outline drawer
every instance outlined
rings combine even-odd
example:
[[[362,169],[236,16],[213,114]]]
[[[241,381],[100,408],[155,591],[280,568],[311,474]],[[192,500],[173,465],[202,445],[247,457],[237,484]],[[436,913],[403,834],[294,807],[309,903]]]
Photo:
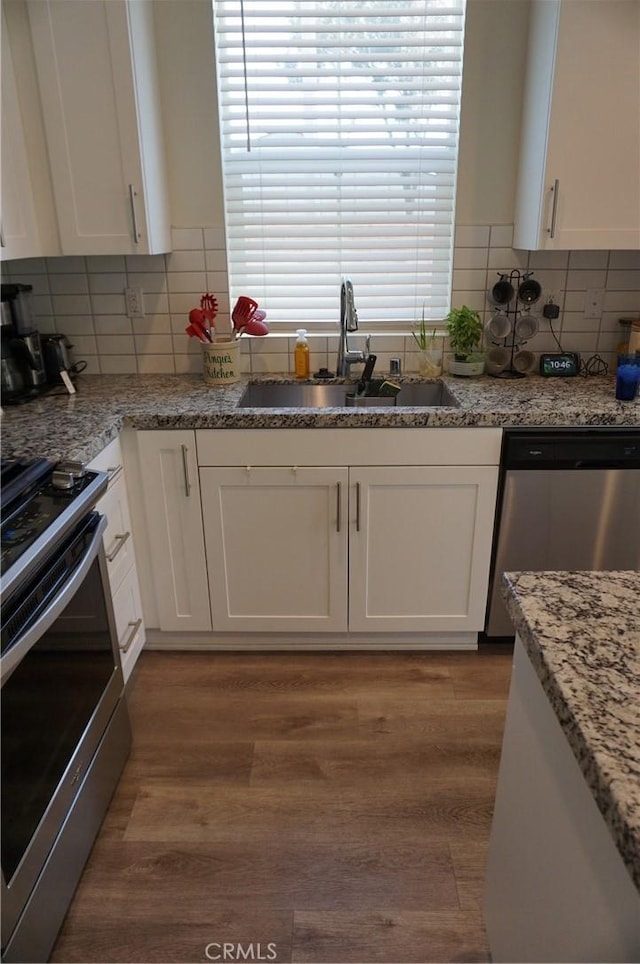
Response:
[[[111,475],[118,470],[122,470],[123,460],[120,442],[120,438],[115,438],[96,456],[91,461],[88,467],[96,471],[106,472]]]
[[[126,488],[124,478],[120,477],[99,501],[96,507],[107,519],[107,527],[103,537],[110,583],[112,590],[116,591],[135,562],[131,525]]]
[[[112,599],[113,605],[117,636],[125,681],[131,672],[145,641],[145,629],[143,620],[142,607],[136,571],[135,566],[129,572]]]

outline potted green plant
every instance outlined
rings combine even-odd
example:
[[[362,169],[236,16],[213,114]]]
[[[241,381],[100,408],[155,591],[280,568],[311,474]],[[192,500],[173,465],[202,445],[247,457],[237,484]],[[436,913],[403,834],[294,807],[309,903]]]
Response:
[[[442,373],[442,347],[438,348],[436,344],[436,328],[428,329],[425,319],[424,304],[420,323],[413,329],[412,334],[419,351],[418,364],[418,369],[421,375],[428,378],[439,377]]]
[[[464,305],[458,308],[452,308],[446,316],[445,321],[450,340],[450,346],[454,353],[454,358],[449,364],[449,370],[451,374],[470,376],[482,374],[484,370],[484,354],[481,348],[483,328],[479,313]]]

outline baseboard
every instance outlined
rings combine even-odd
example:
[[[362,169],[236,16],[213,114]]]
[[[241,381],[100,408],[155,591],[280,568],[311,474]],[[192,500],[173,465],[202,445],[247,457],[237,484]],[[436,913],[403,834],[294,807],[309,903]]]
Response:
[[[347,650],[378,651],[476,651],[478,647],[478,634],[474,632],[463,633],[385,634],[305,634],[179,633],[163,632],[157,629],[147,629],[146,650],[223,651],[323,651]]]

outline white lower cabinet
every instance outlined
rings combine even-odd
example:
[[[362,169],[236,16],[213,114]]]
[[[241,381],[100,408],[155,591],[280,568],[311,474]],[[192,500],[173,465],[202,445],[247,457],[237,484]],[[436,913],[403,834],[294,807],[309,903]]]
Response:
[[[337,632],[347,630],[347,500],[348,472],[346,468],[287,467],[201,468],[200,478],[203,495],[203,515],[214,630],[302,632],[316,631]]]
[[[501,430],[363,430],[308,432],[297,430],[197,432],[205,541],[214,631],[262,632],[461,633],[481,631],[484,622],[499,461]],[[387,465],[368,465],[374,453],[395,462]],[[326,464],[337,455],[352,464]]]
[[[496,469],[490,466],[440,466],[362,467],[350,469],[349,612],[349,629],[354,632],[465,631],[481,630],[484,623],[496,490]]]
[[[141,496],[144,508],[151,571],[157,610],[157,628],[166,631],[206,631],[211,629],[211,620],[202,524],[202,515],[194,432],[189,430],[138,431],[137,440]]]
[[[128,679],[146,639],[135,557],[122,454],[119,439],[115,439],[90,463],[89,468],[108,473],[109,481],[107,490],[95,507],[107,520],[107,526],[103,538],[117,636],[124,678]]]

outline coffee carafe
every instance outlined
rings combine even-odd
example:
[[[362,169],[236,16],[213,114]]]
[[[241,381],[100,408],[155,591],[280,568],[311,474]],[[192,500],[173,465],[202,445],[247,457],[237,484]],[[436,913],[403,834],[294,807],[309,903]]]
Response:
[[[47,378],[39,333],[34,326],[31,302],[31,286],[19,284],[1,284],[2,307],[0,337],[0,348],[2,387],[2,400],[6,403],[23,401],[40,394],[47,386]]]
[[[11,334],[20,336],[32,333],[36,327],[34,321],[32,303],[31,299],[33,290],[31,285],[2,283],[1,288],[2,316],[2,334],[4,335],[6,329],[10,330]]]

